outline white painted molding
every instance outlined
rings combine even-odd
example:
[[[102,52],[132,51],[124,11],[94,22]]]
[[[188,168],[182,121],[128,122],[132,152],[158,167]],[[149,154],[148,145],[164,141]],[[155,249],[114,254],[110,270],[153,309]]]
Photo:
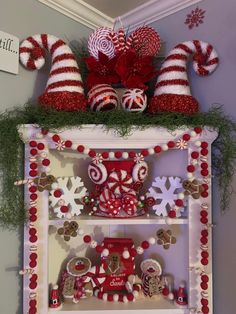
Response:
[[[125,28],[129,28],[130,31],[143,24],[149,24],[175,13],[187,7],[195,4],[204,0],[151,0],[146,3],[132,10],[125,14],[120,17],[123,25]],[[108,16],[103,13],[92,6],[86,3],[82,0],[36,0],[75,20],[92,29],[95,29],[102,26],[105,26],[113,28],[113,26],[115,19]]]
[[[197,3],[204,0],[151,0],[146,3],[127,13],[120,17],[125,28],[129,28],[130,31],[141,25],[145,24],[149,24],[168,16]]]
[[[88,4],[81,0],[36,0],[48,6],[82,24],[86,26],[91,29],[95,29],[102,26],[113,27],[114,19],[106,15],[92,6]]]

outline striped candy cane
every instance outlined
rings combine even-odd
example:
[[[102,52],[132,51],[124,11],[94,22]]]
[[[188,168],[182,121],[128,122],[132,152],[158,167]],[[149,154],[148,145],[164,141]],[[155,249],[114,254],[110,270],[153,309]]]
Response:
[[[27,184],[28,186],[32,185],[33,181],[32,179],[26,179],[22,180],[19,180],[14,182],[14,185],[18,186]]]
[[[42,68],[45,63],[45,50],[49,51],[52,57],[52,65],[45,92],[39,97],[39,102],[46,107],[51,107],[58,110],[65,110],[69,111],[80,110],[86,111],[86,99],[84,95],[82,80],[78,66],[74,55],[68,45],[60,39],[48,34],[38,34],[29,37],[20,44],[20,62],[27,68],[33,70]]]
[[[216,51],[209,43],[197,40],[189,41],[177,45],[169,54],[165,60],[159,73],[155,91],[149,110],[152,113],[167,111],[172,112],[180,112],[192,114],[198,111],[198,101],[193,97],[191,95],[189,83],[187,75],[187,62],[190,56],[193,55],[193,67],[196,73],[201,76],[206,76],[213,72],[218,65],[219,61]]]

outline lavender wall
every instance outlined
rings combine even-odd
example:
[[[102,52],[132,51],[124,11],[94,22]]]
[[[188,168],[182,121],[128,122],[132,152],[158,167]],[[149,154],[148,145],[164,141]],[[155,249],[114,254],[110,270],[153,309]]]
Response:
[[[167,52],[173,48],[176,44],[187,40],[198,39],[209,42],[215,47],[219,55],[220,60],[220,64],[216,71],[210,76],[205,78],[198,77],[191,69],[190,74],[192,93],[199,101],[201,105],[201,111],[207,111],[213,103],[219,103],[223,105],[225,113],[230,115],[236,119],[235,100],[235,86],[236,63],[235,59],[236,53],[236,39],[235,35],[236,23],[235,15],[236,9],[236,4],[235,0],[228,0],[224,2],[220,0],[210,0],[199,2],[198,7],[206,11],[203,24],[190,30],[184,23],[187,14],[198,6],[195,5],[154,23],[152,25],[160,34],[162,39],[166,42]],[[236,274],[235,270],[236,262],[236,246],[234,240],[234,223],[236,220],[236,196],[232,194],[232,199],[230,207],[228,211],[225,215],[221,215],[219,207],[219,199],[217,189],[218,188],[214,187],[214,204],[213,208],[216,227],[214,230],[213,244],[214,248],[214,314],[236,314],[235,299],[235,292]],[[233,185],[234,191],[236,180]]]

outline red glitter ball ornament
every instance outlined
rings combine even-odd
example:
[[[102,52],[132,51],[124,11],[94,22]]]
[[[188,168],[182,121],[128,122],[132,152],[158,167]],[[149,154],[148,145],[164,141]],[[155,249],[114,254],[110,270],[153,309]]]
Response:
[[[207,169],[204,169],[201,171],[201,175],[204,176],[208,176],[209,172]]]
[[[144,241],[141,243],[141,247],[144,249],[148,249],[150,245],[148,241],[144,240],[146,241]]]
[[[133,301],[134,297],[132,293],[128,293],[127,296],[128,301]]]
[[[31,307],[35,307],[37,305],[37,301],[34,299],[35,300],[30,300],[29,303],[30,308]]]
[[[161,151],[161,147],[157,145],[157,146],[154,147],[155,154],[156,153],[160,153]]]
[[[37,213],[37,209],[35,207],[31,207],[29,210],[29,213],[32,214],[36,214]]]
[[[143,149],[141,152],[141,154],[145,157],[149,155],[147,154],[149,154],[147,149]]]
[[[205,259],[207,259],[209,257],[209,253],[206,251],[202,251],[201,253],[201,257]]]
[[[90,235],[86,235],[83,237],[83,241],[86,243],[90,243],[91,241],[91,236]]]
[[[34,170],[37,169],[37,163],[34,162],[30,164],[30,168]]]
[[[30,195],[30,199],[34,201],[38,198],[37,194],[33,193]]]
[[[83,145],[80,145],[77,147],[77,151],[81,153],[83,153],[85,148]]]
[[[101,299],[103,298],[103,292],[99,291],[97,295],[98,298]]]
[[[31,236],[30,235],[29,240],[31,243],[35,243],[37,240],[38,239],[37,236]]]
[[[29,257],[31,260],[36,260],[38,256],[37,253],[31,253]]]
[[[115,157],[118,159],[120,159],[122,156],[122,152],[120,151],[116,151],[115,153]]]
[[[208,241],[207,237],[201,237],[200,242],[204,245],[205,245],[209,242]]]
[[[37,147],[39,150],[43,150],[45,147],[46,146],[42,143],[38,143]]]
[[[191,156],[193,159],[197,159],[199,157],[199,153],[195,151],[194,150],[191,154]]]
[[[200,222],[203,224],[207,224],[208,223],[208,219],[205,217],[201,217]]]
[[[37,285],[37,282],[33,281],[34,282],[30,282],[29,287],[29,288],[33,290],[36,289]]]
[[[43,128],[42,127],[41,132],[43,135],[47,135],[49,131],[48,129]]]
[[[37,313],[37,309],[34,307],[30,307],[29,312],[29,314],[36,314]]]
[[[200,285],[202,290],[207,290],[208,288],[208,284],[206,282],[202,282]]]
[[[36,235],[37,231],[35,228],[30,228],[29,231],[29,235],[33,236]]]
[[[201,217],[207,217],[208,216],[208,212],[205,210],[201,210],[200,213]]]
[[[173,141],[169,141],[167,144],[168,148],[174,148],[175,146],[175,142]]]
[[[201,236],[206,237],[208,236],[208,230],[205,229],[201,231]]]
[[[36,260],[32,260],[32,262],[31,260],[29,264],[30,268],[34,268],[38,265],[37,264]]]
[[[207,191],[205,191],[201,193],[201,196],[204,198],[208,197],[208,195],[209,195]]]
[[[202,184],[202,188],[203,187],[205,191],[209,189],[209,188],[208,184],[204,184],[206,183]]]
[[[65,146],[66,148],[70,148],[72,145],[72,141],[68,140],[65,141]]]
[[[207,169],[208,167],[208,163],[204,162],[202,163],[201,164],[201,168],[203,169]]]
[[[30,220],[31,222],[35,222],[37,219],[37,215],[30,215],[29,221]]]
[[[201,278],[202,282],[208,283],[207,282],[209,281],[209,277],[205,274],[201,276]]]
[[[56,134],[54,134],[52,138],[53,141],[55,142],[59,142],[60,140],[60,136]]]
[[[30,169],[29,174],[31,177],[36,177],[38,173],[38,172],[34,170],[31,170]]]
[[[208,300],[204,298],[201,299],[201,304],[207,306],[208,304]]]
[[[168,296],[169,292],[169,289],[166,287],[165,286],[162,290],[162,295],[164,296]]]

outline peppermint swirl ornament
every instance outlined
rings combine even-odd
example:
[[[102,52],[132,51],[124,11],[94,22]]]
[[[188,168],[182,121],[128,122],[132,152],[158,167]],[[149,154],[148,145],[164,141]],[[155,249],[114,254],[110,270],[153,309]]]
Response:
[[[147,97],[144,92],[143,90],[136,88],[132,89],[127,89],[124,93],[122,97],[122,106],[124,110],[132,112],[143,112],[145,109],[147,105]]]
[[[110,28],[106,27],[101,27],[97,29],[89,36],[88,43],[88,50],[91,56],[92,56],[98,60],[98,52],[100,51],[111,59],[115,56],[115,48],[113,42],[109,39],[110,33],[114,32]]]
[[[125,193],[129,191],[133,182],[132,177],[124,170],[117,170],[119,171],[115,171],[111,172],[107,180],[107,184],[109,189],[114,193],[119,195],[123,193]]]
[[[115,109],[118,105],[118,96],[115,90],[108,84],[96,84],[88,93],[88,101],[91,111],[97,112],[100,111],[105,111]]]
[[[144,181],[146,178],[148,174],[148,166],[146,162],[144,161],[139,163],[138,163],[134,166],[132,174],[133,178],[135,182],[144,182]]]
[[[96,164],[93,163],[88,166],[88,174],[90,179],[96,184],[101,184],[105,182],[107,178],[107,172],[106,168],[102,163]]]
[[[142,57],[149,56],[155,56],[159,51],[161,46],[161,42],[160,37],[156,30],[151,27],[145,26],[143,26],[138,28],[134,31],[133,36],[135,40],[133,42],[133,47],[138,54],[138,55]]]

